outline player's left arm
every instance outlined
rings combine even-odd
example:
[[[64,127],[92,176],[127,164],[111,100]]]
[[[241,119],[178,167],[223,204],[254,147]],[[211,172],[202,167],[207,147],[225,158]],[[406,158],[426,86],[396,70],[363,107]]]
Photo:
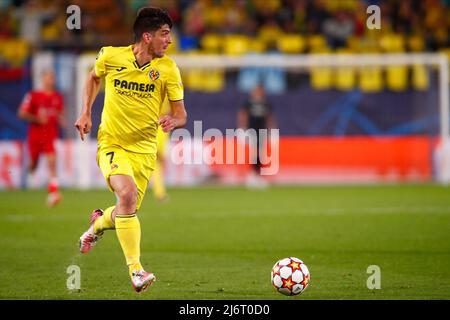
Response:
[[[66,128],[67,126],[67,122],[64,116],[65,105],[64,104],[64,99],[61,95],[60,97],[60,104],[58,110],[58,116],[57,121],[58,119],[58,125],[62,128]]]
[[[268,129],[272,129],[276,128],[276,122],[275,118],[273,114],[269,114],[267,117],[267,122],[266,120],[267,126]]]
[[[248,101],[238,110],[237,115],[237,128],[244,129],[244,130],[248,128],[248,118],[249,116],[248,111],[249,107],[249,103]]]
[[[169,101],[171,109],[171,114],[164,115],[160,118],[159,122],[164,132],[169,132],[177,128],[182,127],[186,124],[187,118],[187,113],[184,104],[184,100],[180,100],[176,101]]]
[[[171,114],[165,115],[160,118],[159,123],[161,127],[164,132],[169,132],[176,128],[182,127],[186,124],[187,118],[187,114],[184,103],[184,94],[183,85],[180,72],[175,63],[169,72],[166,84],[167,92],[167,97],[169,101],[171,112]]]
[[[269,102],[268,107],[268,113],[266,117],[266,124],[268,129],[272,129],[276,128],[277,124],[276,125],[276,120],[274,115],[272,103],[271,105]]]

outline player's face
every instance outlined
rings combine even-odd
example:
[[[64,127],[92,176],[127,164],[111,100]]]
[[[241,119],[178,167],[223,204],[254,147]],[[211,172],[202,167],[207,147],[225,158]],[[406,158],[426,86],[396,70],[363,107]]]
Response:
[[[262,86],[258,86],[254,89],[253,93],[253,97],[256,99],[262,99],[264,96],[264,88]]]
[[[42,75],[43,87],[48,90],[52,90],[55,86],[55,76],[53,72],[47,71],[49,72],[46,72]]]
[[[166,52],[167,48],[172,42],[170,31],[171,31],[168,25],[166,24],[156,31],[154,33],[152,36],[152,40],[150,44],[150,49],[154,55],[155,56],[159,58],[163,56],[164,56],[165,52]]]

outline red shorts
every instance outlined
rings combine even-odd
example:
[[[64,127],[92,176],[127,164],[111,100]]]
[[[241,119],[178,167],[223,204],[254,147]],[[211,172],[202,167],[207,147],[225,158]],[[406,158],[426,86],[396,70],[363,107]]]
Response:
[[[54,154],[55,152],[54,139],[43,140],[33,139],[29,139],[28,142],[28,148],[30,157],[32,161],[37,161],[41,153],[48,154]]]

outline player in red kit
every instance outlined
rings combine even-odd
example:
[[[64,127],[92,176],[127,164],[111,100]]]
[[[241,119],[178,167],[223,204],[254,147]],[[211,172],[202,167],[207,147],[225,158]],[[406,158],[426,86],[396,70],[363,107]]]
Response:
[[[29,122],[27,142],[30,162],[28,168],[31,175],[37,167],[39,159],[42,154],[46,154],[49,174],[48,189],[47,205],[53,207],[61,201],[62,197],[59,191],[56,166],[55,141],[58,136],[58,131],[59,125],[64,125],[63,114],[63,99],[62,95],[55,91],[55,76],[53,71],[46,70],[42,75],[42,89],[38,91],[30,91],[24,98],[18,113],[18,117]]]

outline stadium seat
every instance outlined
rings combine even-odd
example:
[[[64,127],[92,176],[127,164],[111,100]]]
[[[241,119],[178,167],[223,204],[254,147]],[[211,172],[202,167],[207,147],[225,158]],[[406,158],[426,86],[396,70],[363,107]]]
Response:
[[[208,53],[219,53],[221,52],[222,38],[220,35],[213,33],[207,33],[201,38],[200,43],[203,52]]]
[[[5,40],[0,42],[0,60],[4,60],[8,62],[12,66],[22,66],[27,58],[29,54],[29,44],[25,40],[15,39]]]
[[[42,40],[47,42],[48,41],[57,41],[61,36],[61,31],[65,26],[65,20],[60,18],[58,18],[51,22],[42,26],[41,32]]]
[[[396,65],[394,66],[388,66],[386,69],[386,84],[389,89],[395,91],[403,91],[407,89],[408,85],[408,66]],[[399,53],[405,51],[405,39],[402,35],[393,33],[387,33],[381,37],[380,41],[380,45],[383,51],[389,53]]]
[[[335,82],[334,82],[336,89],[342,90],[343,91],[347,91],[351,90],[355,87],[356,83],[356,75],[355,68],[353,67],[339,67],[334,70],[335,72]],[[353,53],[352,50],[343,48],[338,50],[337,53],[342,54],[348,54]]]
[[[353,52],[357,52],[360,51],[361,47],[361,42],[363,41],[360,37],[354,36],[352,36],[347,39],[347,48]]]
[[[311,86],[316,90],[325,90],[330,89],[333,85],[333,69],[330,67],[316,67],[311,67],[310,80]],[[324,43],[319,39],[318,42],[311,52],[311,53],[316,54],[326,54],[332,51],[326,46],[326,42]]]
[[[256,37],[257,38],[251,38],[249,41],[249,43],[248,52],[253,53],[264,53],[267,49],[267,44],[263,41],[260,39]]]
[[[359,86],[362,91],[367,92],[378,92],[383,90],[384,84],[383,77],[382,68],[375,66],[366,66],[368,67],[363,67],[359,69]]]
[[[326,90],[331,88],[332,86],[332,69],[329,67],[313,67],[311,70],[311,86],[316,90]]]
[[[307,43],[309,51],[312,52],[318,53],[319,52],[326,52],[328,49],[328,47],[326,39],[323,35],[318,34],[310,36],[307,40]]]
[[[390,66],[386,68],[386,84],[389,89],[395,91],[403,91],[407,90],[408,84],[408,66],[396,65],[394,66]]]
[[[197,91],[201,91],[203,87],[204,77],[203,79],[203,74],[201,69],[197,69],[194,68],[190,69],[185,69],[183,82],[185,87],[191,89],[189,90]]]
[[[411,70],[412,72],[411,84],[414,89],[422,91],[423,90],[427,90],[429,87],[429,76],[427,67],[423,65],[414,65]],[[423,52],[425,49],[425,42],[424,37],[418,34],[410,36],[407,40],[407,45],[408,49],[412,52]]]
[[[224,89],[225,83],[225,71],[222,69],[215,69],[193,68],[184,69],[182,74],[184,86],[189,89],[194,91],[211,92],[218,92]],[[190,55],[201,54],[200,50],[190,50],[185,54]]]
[[[209,69],[201,71],[201,75],[203,80],[203,84],[201,88],[202,91],[213,93],[214,92],[219,92],[223,90],[224,90],[225,84],[225,72],[224,70],[216,69]],[[205,82],[204,79],[209,79]]]
[[[425,49],[425,42],[423,37],[419,35],[411,35],[407,40],[407,46],[410,51],[415,52],[423,52]]]
[[[427,90],[429,87],[429,77],[427,69],[428,68],[423,65],[416,65],[412,66],[412,87],[416,90]]]
[[[277,24],[273,22],[269,22],[261,27],[259,30],[257,38],[264,42],[267,48],[276,48],[277,46],[277,40],[282,36],[283,32]]]
[[[373,92],[379,92],[383,90],[384,86],[383,69],[378,66],[366,66],[358,68],[358,85],[361,91],[370,93]],[[379,53],[379,51],[373,47],[366,47],[362,49],[362,53]]]
[[[300,53],[304,50],[305,46],[305,41],[303,37],[299,35],[295,34],[286,34],[277,39],[277,47],[278,51],[279,51],[286,54],[296,54]]]
[[[224,37],[224,53],[228,55],[236,56],[237,55],[241,55],[247,53],[249,48],[249,41],[248,37],[241,35],[228,35]]]
[[[393,33],[389,33],[382,36],[381,35],[380,42],[380,46],[383,51],[386,52],[392,53],[397,52],[404,52],[405,50],[405,39],[402,35]]]
[[[188,68],[184,69],[182,74],[184,87],[194,91],[201,91],[203,87],[204,82],[203,70],[199,68]],[[190,50],[183,53],[186,55],[193,55],[201,53],[197,50]]]

